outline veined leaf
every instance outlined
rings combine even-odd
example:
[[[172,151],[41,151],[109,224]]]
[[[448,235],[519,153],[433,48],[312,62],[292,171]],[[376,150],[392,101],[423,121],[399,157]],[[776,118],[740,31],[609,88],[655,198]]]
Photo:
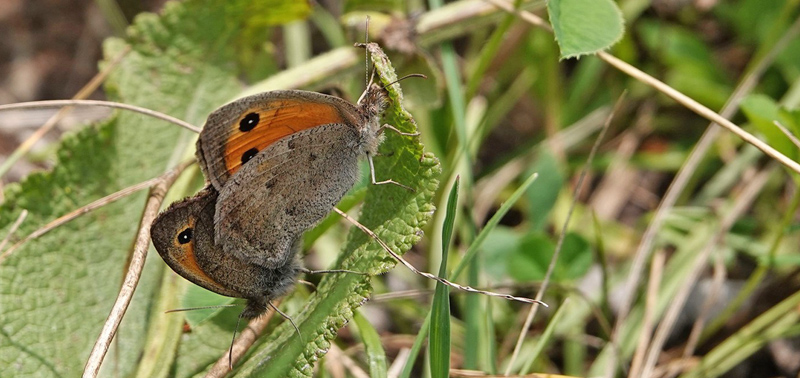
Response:
[[[561,51],[561,59],[565,59],[598,52],[608,48],[620,40],[624,32],[622,13],[612,0],[549,0],[547,4],[551,24]]]

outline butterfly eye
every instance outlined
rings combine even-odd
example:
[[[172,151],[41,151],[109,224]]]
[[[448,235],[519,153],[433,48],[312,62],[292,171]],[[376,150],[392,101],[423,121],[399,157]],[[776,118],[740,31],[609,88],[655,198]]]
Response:
[[[239,125],[239,129],[243,132],[247,132],[253,129],[259,122],[260,118],[258,113],[250,113],[240,120]]]
[[[242,155],[241,161],[243,165],[244,164],[246,163],[258,154],[258,149],[254,148],[252,148],[248,150]]]
[[[177,238],[178,242],[182,245],[188,243],[192,240],[193,234],[192,228],[188,228],[179,233],[179,234]]]

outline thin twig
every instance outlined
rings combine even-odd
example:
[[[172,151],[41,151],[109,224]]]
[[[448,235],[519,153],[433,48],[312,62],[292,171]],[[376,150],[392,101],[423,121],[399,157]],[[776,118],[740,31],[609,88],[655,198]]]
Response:
[[[704,330],[707,321],[710,317],[715,306],[723,302],[720,296],[724,284],[728,276],[724,261],[723,250],[717,250],[714,257],[714,261],[712,281],[712,285],[706,294],[705,299],[700,312],[695,321],[685,346],[682,359],[688,360],[694,353]]]
[[[651,339],[654,317],[658,300],[658,296],[665,262],[665,253],[661,251],[655,254],[651,262],[650,278],[648,282],[642,326],[643,331],[639,333],[639,341],[633,356],[628,377],[632,378],[641,377],[640,372],[643,367],[644,359],[649,344]]]
[[[599,51],[595,54],[607,63],[630,76],[666,95],[695,113],[725,128],[793,171],[800,173],[800,163],[794,161],[773,148],[753,135],[747,132],[731,121],[664,83],[633,66],[603,51]],[[546,22],[531,12],[514,10],[512,5],[503,0],[486,0],[509,12],[518,14],[523,20],[547,30],[553,31],[548,27],[543,26]]]
[[[85,206],[81,207],[50,222],[44,226],[30,234],[12,246],[0,256],[0,264],[14,251],[21,246],[31,240],[37,238],[70,221],[76,218],[141,190],[149,188],[163,179],[160,176],[152,179],[136,184],[99,199]],[[187,163],[180,166],[182,171],[189,164]]]
[[[635,292],[634,288],[638,285],[644,265],[648,258],[658,232],[667,216],[688,184],[692,175],[696,170],[711,145],[721,130],[719,126],[712,122],[707,128],[703,135],[693,149],[669,186],[650,223],[644,233],[635,253],[625,286],[631,288],[624,293],[611,341],[618,341],[622,334],[622,326],[627,320],[627,316],[632,305]],[[734,91],[720,113],[724,117],[729,118],[735,114],[741,101],[747,93],[751,92],[758,82],[758,78],[762,75],[775,59],[780,51],[800,32],[800,18],[787,32],[752,70],[747,74]],[[605,377],[611,377],[616,365],[617,355],[614,352],[607,367]]]
[[[756,147],[764,153],[793,171],[800,173],[800,163],[794,161],[755,136],[747,132],[737,125],[689,97],[627,63],[605,52],[598,52],[598,57],[629,75],[661,92],[701,116],[725,128],[746,142]]]
[[[796,147],[800,148],[800,141],[795,135],[779,122],[779,121],[776,120],[772,122],[776,127],[788,137]]]
[[[63,108],[51,117],[38,129],[25,140],[0,166],[0,179],[8,172],[15,162],[28,153],[33,146],[61,120],[71,111],[71,108]],[[85,85],[73,96],[73,100],[81,100],[85,99],[99,87],[105,80],[110,73],[122,60],[130,50],[130,46],[127,46]]]
[[[356,226],[373,239],[388,253],[396,260],[414,273],[429,279],[437,281],[445,285],[464,291],[474,293],[527,303],[544,305],[547,308],[547,304],[539,300],[499,293],[476,289],[469,286],[460,285],[430,273],[424,272],[419,270],[395,252],[382,240],[374,232],[351,217],[344,212],[334,207],[335,211],[347,220]]]
[[[14,223],[9,230],[7,234],[0,243],[0,251],[2,251],[5,246],[12,236],[17,230],[28,215],[28,210],[23,209],[17,219]],[[4,252],[0,257],[0,264],[6,255]]]
[[[559,238],[540,289],[537,293],[535,300],[541,301],[554,271],[557,263],[574,209],[578,201],[578,197],[584,181],[596,153],[610,125],[611,121],[616,113],[622,105],[625,97],[625,92],[618,99],[613,109],[607,117],[598,135],[581,172],[578,180],[573,191],[573,197],[565,220],[563,224]],[[529,330],[538,309],[538,307],[535,303],[530,309],[519,335],[511,358],[504,373],[505,375],[509,375],[521,350],[523,342]]]
[[[130,303],[142,272],[150,242],[150,227],[156,216],[168,189],[188,164],[183,164],[160,176],[160,180],[151,188],[140,223],[129,267],[116,300],[104,325],[93,347],[84,369],[83,378],[89,378],[97,377],[102,363],[115,334]]]
[[[160,112],[153,110],[133,105],[109,101],[89,100],[49,100],[47,101],[42,101],[28,102],[0,105],[0,111],[19,109],[46,108],[72,106],[96,106],[114,108],[127,110],[139,113],[158,119],[178,125],[196,133],[201,132],[199,128],[187,122]]]
[[[645,263],[649,256],[656,234],[660,228],[667,214],[672,208],[705,154],[720,131],[714,118],[669,187],[651,222],[643,235],[634,257],[628,279],[625,285],[630,288],[623,297],[612,337],[612,345],[616,345],[622,331],[622,325],[627,319],[635,293],[633,288],[637,286]],[[720,113],[719,119],[724,119],[731,117],[735,113],[742,98],[754,88],[759,78],[771,64],[777,56],[800,31],[800,19],[798,19],[782,37],[756,65],[745,76],[739,84]],[[508,2],[501,0],[486,0],[510,13],[518,14],[525,21],[549,31],[553,31],[541,18],[529,12],[516,10]],[[618,356],[612,351],[605,376],[609,377],[613,376]],[[598,53],[599,58],[613,60],[619,70],[626,66],[634,68],[605,53]],[[663,84],[654,88],[658,90],[667,86],[660,82],[651,78],[655,82]],[[636,70],[642,75],[649,78],[646,74]]]

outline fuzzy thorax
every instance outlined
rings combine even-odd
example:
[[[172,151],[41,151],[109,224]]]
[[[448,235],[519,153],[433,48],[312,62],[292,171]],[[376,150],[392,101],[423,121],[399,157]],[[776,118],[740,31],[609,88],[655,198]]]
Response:
[[[371,156],[375,156],[382,141],[383,137],[380,132],[382,124],[381,121],[382,116],[388,107],[390,102],[387,90],[372,82],[358,105],[358,110],[363,122],[363,126],[360,131],[360,138],[361,142],[359,146],[364,153]]]

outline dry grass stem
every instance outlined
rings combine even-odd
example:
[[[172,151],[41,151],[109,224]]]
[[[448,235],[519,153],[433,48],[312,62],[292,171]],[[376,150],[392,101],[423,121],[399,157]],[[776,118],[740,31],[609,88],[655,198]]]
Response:
[[[26,218],[28,214],[27,210],[23,209],[20,214],[12,225],[8,231],[6,235],[0,243],[0,252],[5,248],[5,246]],[[3,259],[8,255],[4,252],[0,257],[0,263],[2,263]]]
[[[656,252],[651,262],[650,276],[648,283],[645,301],[645,310],[642,322],[642,330],[639,334],[639,340],[633,356],[628,376],[629,378],[633,378],[641,376],[645,354],[651,339],[658,296],[666,257],[663,251]]]
[[[746,186],[729,211],[723,218],[715,235],[711,238],[697,255],[691,268],[676,295],[672,298],[671,303],[657,329],[649,348],[643,371],[641,376],[647,377],[653,374],[658,358],[661,353],[664,344],[684,306],[687,299],[698,278],[706,266],[711,253],[717,248],[736,220],[747,210],[763,187],[772,172],[772,165],[764,169],[753,179],[748,181]]]
[[[133,105],[109,101],[89,100],[50,100],[46,101],[40,101],[28,102],[0,105],[0,111],[18,109],[28,109],[75,106],[96,106],[120,109],[131,111],[175,124],[196,133],[200,133],[200,128],[182,120],[154,110]]]
[[[593,145],[586,162],[581,172],[577,183],[573,191],[573,197],[559,236],[555,249],[541,286],[537,293],[535,300],[541,301],[548,286],[557,263],[571,218],[578,200],[579,192],[583,182],[587,174],[599,147],[602,142],[614,116],[619,110],[624,102],[625,92],[618,99],[613,109],[608,115]],[[530,309],[519,335],[511,358],[504,373],[506,375],[510,375],[510,370],[515,364],[521,350],[523,341],[529,330],[538,309],[538,307],[535,303]]]
[[[18,159],[27,154],[34,145],[71,111],[71,108],[65,107],[51,117],[38,129],[24,141],[17,148],[0,167],[0,178],[6,174]],[[116,56],[99,72],[85,85],[74,95],[73,100],[83,100],[97,90],[111,72],[122,60],[127,55],[130,50],[130,46],[128,46]]]
[[[83,375],[84,378],[98,377],[101,365],[113,339],[131,301],[143,269],[150,243],[150,227],[156,216],[168,189],[187,165],[185,164],[160,175],[160,180],[152,187],[143,212],[130,263],[118,296],[86,362]]]

